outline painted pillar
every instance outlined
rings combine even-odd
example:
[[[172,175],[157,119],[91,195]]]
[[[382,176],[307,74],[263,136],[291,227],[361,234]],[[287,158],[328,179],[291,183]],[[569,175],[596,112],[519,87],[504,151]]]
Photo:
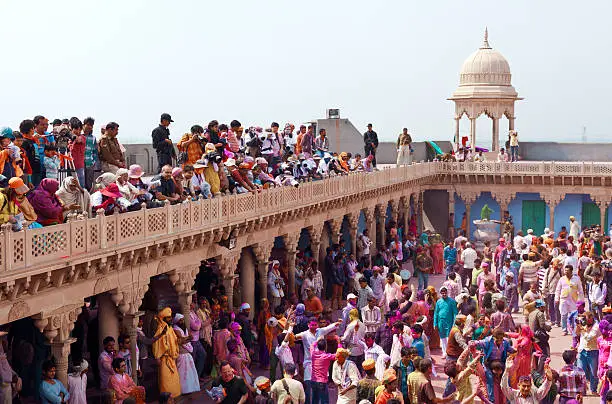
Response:
[[[470,144],[472,151],[475,151],[476,141],[476,118],[470,118]]]
[[[113,300],[113,296],[107,292],[97,296],[98,306],[99,340],[100,352],[103,350],[103,342],[104,338],[111,336],[117,341],[119,334],[119,321],[116,304]]]
[[[244,249],[239,262],[240,272],[240,282],[242,293],[242,300],[250,305],[252,309],[249,315],[250,319],[253,317],[255,305],[255,278],[256,264],[252,253],[248,249]]]

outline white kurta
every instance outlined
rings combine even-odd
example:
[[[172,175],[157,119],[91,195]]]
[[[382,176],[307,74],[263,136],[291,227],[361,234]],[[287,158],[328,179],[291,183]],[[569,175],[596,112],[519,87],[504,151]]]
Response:
[[[193,350],[191,343],[182,344],[179,349],[179,355],[176,361],[179,374],[181,389],[181,394],[188,394],[194,392],[200,391],[199,379],[193,358],[191,354]],[[181,337],[185,337],[186,335],[180,327],[175,326],[174,329],[178,332]]]
[[[561,314],[568,314],[576,310],[576,302],[579,300],[584,298],[584,294],[581,281],[578,276],[574,275],[569,281],[565,275],[558,281],[555,293],[555,301],[559,301],[559,309]]]
[[[346,388],[352,385],[357,387],[360,377],[358,369],[354,362],[347,360],[341,367],[336,360],[333,364],[332,371],[332,378],[334,383],[339,386],[338,391]],[[355,404],[357,397],[357,389],[353,388],[345,394],[341,395],[339,393],[337,400],[337,404]]]
[[[70,394],[70,399],[66,402],[69,404],[87,404],[86,394],[87,382],[87,374],[76,376],[68,375],[68,385],[67,387]]]

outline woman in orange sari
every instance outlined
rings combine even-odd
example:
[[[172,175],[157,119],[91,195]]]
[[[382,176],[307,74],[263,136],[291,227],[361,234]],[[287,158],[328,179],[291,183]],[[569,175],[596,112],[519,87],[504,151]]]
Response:
[[[534,342],[534,333],[527,324],[522,325],[520,333],[507,333],[508,336],[516,339],[514,346],[517,352],[517,353],[514,359],[514,365],[512,374],[510,376],[510,386],[516,389],[518,384],[518,378],[522,375],[529,375],[532,368],[532,360],[536,357],[541,356],[542,351],[538,345]]]
[[[442,242],[439,237],[433,237],[433,241],[431,245],[431,255],[433,262],[433,274],[443,274],[444,263],[443,252],[444,246]],[[432,239],[430,237],[430,242]]]

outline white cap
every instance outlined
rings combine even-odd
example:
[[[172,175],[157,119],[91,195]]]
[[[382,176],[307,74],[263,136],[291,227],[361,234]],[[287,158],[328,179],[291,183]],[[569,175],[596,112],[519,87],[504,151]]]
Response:
[[[357,299],[357,296],[355,294],[351,293],[349,295],[348,293],[347,300],[356,299]]]
[[[273,328],[277,326],[278,324],[278,320],[274,317],[270,317],[267,322],[268,326]]]
[[[529,234],[533,234],[533,229],[528,229],[527,232]]]

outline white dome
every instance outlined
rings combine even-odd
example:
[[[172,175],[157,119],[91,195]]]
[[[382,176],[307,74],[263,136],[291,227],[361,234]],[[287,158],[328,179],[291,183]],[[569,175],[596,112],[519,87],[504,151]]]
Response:
[[[501,53],[491,48],[488,42],[488,32],[485,30],[484,42],[482,46],[468,57],[463,64],[460,74],[460,82],[457,91],[453,94],[453,98],[514,98],[518,95],[511,83],[511,74],[510,67],[508,62]]]

